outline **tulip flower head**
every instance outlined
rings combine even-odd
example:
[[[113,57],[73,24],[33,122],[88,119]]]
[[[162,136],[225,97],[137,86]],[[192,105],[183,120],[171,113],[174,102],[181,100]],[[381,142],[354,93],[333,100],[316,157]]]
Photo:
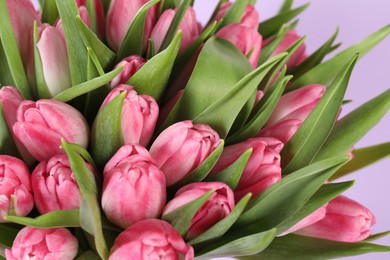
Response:
[[[111,87],[114,87],[120,84],[124,84],[146,63],[145,59],[140,56],[136,55],[132,55],[124,59],[115,66],[115,68],[117,68],[123,65],[123,69],[120,74],[115,77],[110,83]]]

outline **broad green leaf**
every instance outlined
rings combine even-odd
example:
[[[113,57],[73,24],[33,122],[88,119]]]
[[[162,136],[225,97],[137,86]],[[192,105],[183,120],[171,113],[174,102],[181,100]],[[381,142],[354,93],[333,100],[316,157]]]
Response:
[[[272,54],[276,49],[278,47],[282,40],[285,36],[289,29],[290,28],[285,25],[282,25],[278,31],[275,36],[267,45],[262,48],[258,62],[258,66],[262,64],[267,60],[269,59]]]
[[[192,245],[194,245],[218,239],[218,238],[223,236],[235,222],[244,210],[252,195],[249,193],[238,202],[233,209],[230,214],[220,221],[195,238],[189,241],[188,243]]]
[[[37,228],[50,228],[73,227],[80,227],[80,210],[77,209],[73,210],[62,210],[50,212],[39,216],[35,218],[24,217],[12,216],[6,216],[6,220],[15,223],[26,226]]]
[[[354,181],[349,181],[350,182],[324,184],[312,197],[311,197],[307,203],[294,214],[289,217],[284,221],[277,226],[278,234],[282,234],[283,233],[303,219],[336,197],[343,192],[351,187],[354,183]]]
[[[117,63],[121,60],[131,55],[137,55],[142,56],[143,51],[142,46],[143,48],[144,33],[145,23],[148,12],[150,8],[160,2],[160,0],[151,0],[142,6],[138,11],[134,17],[130,26],[122,42],[119,50],[117,54],[116,61]]]
[[[246,6],[249,4],[249,0],[243,0],[239,1],[235,1],[231,6],[223,17],[222,19],[222,23],[220,24],[218,29],[220,29],[230,24],[239,23],[241,19],[244,14]]]
[[[59,14],[55,0],[45,0],[42,6],[42,21],[51,25],[54,25],[59,15]]]
[[[349,243],[325,240],[321,239],[290,234],[286,236],[277,238],[261,253],[248,257],[240,257],[239,259],[245,260],[248,259],[255,260],[259,259],[275,260],[286,259],[297,260],[308,259],[324,260],[364,254],[378,252],[390,252],[390,247],[367,243]]]
[[[385,143],[368,147],[354,150],[352,151],[353,157],[351,161],[349,162],[332,176],[329,180],[334,180],[340,178],[374,163],[389,156],[390,154],[390,142]]]
[[[9,70],[11,73],[15,86],[20,92],[24,99],[32,99],[32,94],[24,68],[21,56],[20,56],[12,26],[8,13],[6,4],[6,0],[0,0],[0,37],[2,46],[6,59],[7,60],[1,60],[1,63],[7,62]]]
[[[0,244],[2,244],[11,247],[16,236],[21,228],[22,227],[17,227],[8,223],[1,223],[0,226]]]
[[[384,232],[379,233],[369,236],[366,240],[365,238],[364,242],[369,242],[374,241],[383,237],[385,237],[389,235],[390,235],[390,231],[386,231]]]
[[[108,83],[116,76],[122,71],[123,67],[118,67],[118,68],[102,76],[93,79],[82,83],[65,90],[54,97],[54,99],[64,102],[67,102],[73,99],[82,95],[90,92],[98,88],[103,86]]]
[[[72,81],[72,85],[76,85],[84,82],[87,80],[87,76],[85,72],[87,69],[88,55],[87,50],[84,46],[84,44],[77,21],[76,17],[79,15],[77,6],[75,1],[56,0],[57,7],[60,15],[65,35],[67,49],[71,76]]]
[[[76,260],[101,260],[101,258],[93,252],[91,251],[86,251],[76,258]]]
[[[294,9],[286,11],[275,16],[265,21],[260,23],[259,28],[259,32],[263,37],[265,39],[271,36],[277,32],[281,26],[286,23],[293,19],[305,10],[309,5],[310,4],[306,4]]]
[[[328,85],[334,78],[338,71],[348,64],[351,57],[358,53],[362,56],[387,36],[390,32],[390,25],[387,25],[376,32],[372,34],[360,42],[346,49],[338,54],[332,58],[322,63],[308,71],[300,77],[295,80],[292,85],[289,86],[288,91],[291,91],[304,86],[315,83],[319,84]]]
[[[19,153],[10,131],[4,115],[2,105],[0,101],[0,154],[4,154],[13,156],[20,157]]]
[[[295,134],[284,147],[281,153],[283,170],[282,174],[288,174],[309,164],[313,160],[330,133],[338,115],[351,74],[358,57],[357,54],[349,63],[346,67],[341,70],[336,77],[314,109],[303,123]]]
[[[320,160],[324,158],[347,153],[350,148],[356,143],[372,128],[377,124],[390,108],[390,89],[373,99],[367,102],[348,114],[336,123],[329,136],[314,160]]]
[[[260,252],[264,250],[272,241],[275,237],[276,233],[276,229],[272,229],[270,230],[235,239],[231,241],[226,241],[222,239],[211,244],[207,247],[198,251],[196,249],[196,254],[202,256],[198,259],[208,259],[216,257],[235,257],[239,256],[252,255]]]
[[[234,162],[226,168],[223,170],[208,177],[208,178],[205,180],[210,182],[213,181],[219,182],[223,182],[229,186],[232,190],[236,190],[237,187],[240,179],[247,163],[252,153],[253,149],[251,148],[246,151]]]
[[[168,222],[178,231],[180,235],[184,237],[188,231],[190,227],[193,218],[197,212],[215,192],[215,190],[211,190],[200,197],[188,203],[187,203],[180,207],[162,216],[162,219]]]
[[[142,66],[129,80],[127,84],[134,86],[136,91],[140,94],[144,94],[152,96],[156,101],[159,101],[164,93],[171,74],[172,68],[180,47],[182,35],[180,31],[175,37],[171,43],[166,49],[155,56]]]
[[[284,0],[283,3],[278,12],[279,14],[282,13],[289,11],[292,9],[294,2],[294,0]]]
[[[14,86],[15,84],[10,70],[9,66],[7,62],[0,62],[0,89],[2,85],[3,86]],[[1,40],[1,37],[0,39],[0,61],[5,61],[6,59],[6,55],[3,48]]]

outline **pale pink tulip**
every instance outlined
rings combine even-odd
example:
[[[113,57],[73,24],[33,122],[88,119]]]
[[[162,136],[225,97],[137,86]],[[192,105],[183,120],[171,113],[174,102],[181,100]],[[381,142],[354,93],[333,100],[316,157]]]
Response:
[[[244,15],[242,17],[239,23],[246,26],[256,29],[258,28],[259,22],[259,15],[257,11],[253,5],[249,4],[248,4],[245,9]],[[226,2],[224,3],[223,3],[218,11],[218,12],[214,19],[216,21],[221,20],[223,17],[228,11],[232,4],[231,2]]]
[[[43,99],[36,102],[27,100],[23,101],[18,108],[17,113],[17,120],[13,126],[13,130],[18,139],[21,141],[33,157],[40,161],[47,160],[56,155],[65,154],[64,150],[60,148],[62,138],[68,142],[78,144],[86,148],[88,144],[89,128],[85,119],[80,112],[71,106],[65,103],[51,99]]]
[[[136,223],[128,228],[119,235],[116,239],[113,246],[110,251],[109,260],[135,259],[152,260],[156,259],[189,260],[194,260],[194,250],[189,244],[188,246],[178,232],[167,222],[157,219],[148,219]]]
[[[120,74],[115,77],[111,82],[110,84],[112,88],[120,84],[125,84],[146,62],[146,60],[140,56],[134,55],[133,55],[124,59],[115,66],[115,68],[117,68],[123,65],[123,69]]]
[[[153,143],[150,149],[150,154],[156,161],[158,166],[165,174],[167,185],[170,186],[184,178],[196,168],[217,148],[221,141],[217,132],[207,125],[203,124],[193,124],[188,120],[173,124],[162,132]]]
[[[7,260],[32,259],[73,259],[76,257],[78,250],[78,242],[68,229],[62,228],[41,229],[39,228],[25,227],[20,230],[16,237],[10,250],[8,249],[5,250]]]
[[[174,198],[164,207],[163,216],[186,204],[195,200],[211,190],[216,190],[205,203],[196,213],[192,220],[188,231],[185,237],[190,240],[196,237],[230,214],[234,207],[234,195],[232,190],[225,183],[219,182],[201,182],[197,183],[193,183],[185,186],[178,190]]]
[[[132,86],[121,84],[114,88],[108,95],[104,101],[100,109],[101,109],[117,96],[126,90],[126,94],[122,109],[122,118],[121,122],[122,126],[122,133],[125,144],[139,144],[146,146],[149,142],[153,134],[158,117],[159,111],[159,107],[153,97],[146,95],[138,95]]]
[[[329,202],[326,208],[326,214],[324,218],[317,222],[305,228],[298,230],[296,233],[307,236],[320,238],[344,242],[356,242],[364,240],[372,233],[370,227],[375,224],[376,220],[374,215],[365,207],[357,202],[344,196],[338,196],[338,197]]]
[[[102,198],[102,207],[108,219],[115,224],[123,228],[126,228],[135,223],[142,220],[159,217],[166,201],[166,186],[164,174],[153,162],[150,156],[143,156],[147,153],[146,149],[139,145],[124,145],[113,157],[108,163],[109,170],[105,172],[103,185]]]

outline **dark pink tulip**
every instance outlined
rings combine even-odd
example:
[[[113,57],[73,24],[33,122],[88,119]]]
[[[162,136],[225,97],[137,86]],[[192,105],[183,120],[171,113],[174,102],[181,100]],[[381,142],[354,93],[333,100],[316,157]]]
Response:
[[[252,153],[242,175],[238,185],[235,191],[236,202],[250,192],[255,196],[259,194],[267,188],[281,179],[280,152],[283,147],[283,143],[274,138],[252,138],[240,143],[225,147],[223,152],[217,163],[211,173],[217,173],[228,167],[244,153],[248,149],[253,148]]]
[[[217,36],[229,41],[237,47],[245,56],[249,56],[248,60],[253,67],[257,67],[258,60],[260,56],[262,37],[258,32],[257,29],[252,28],[241,24],[232,24],[225,27],[218,31]]]
[[[357,202],[344,196],[338,196],[338,197],[329,202],[326,208],[326,214],[323,219],[305,228],[298,230],[296,233],[307,236],[320,238],[344,242],[357,242],[366,239],[371,233],[370,227],[375,224],[376,220],[374,215],[365,207]]]
[[[7,260],[30,259],[73,259],[76,257],[78,250],[78,243],[76,237],[74,237],[68,229],[62,228],[41,229],[39,228],[25,227],[20,230],[16,237],[10,250],[8,249],[5,250]]]
[[[43,99],[36,102],[27,100],[23,101],[18,108],[17,113],[17,121],[13,126],[13,130],[18,139],[21,141],[33,157],[40,161],[47,160],[56,155],[65,154],[64,150],[60,148],[62,138],[68,142],[78,144],[86,148],[88,144],[89,128],[86,121],[80,112],[68,104],[52,99]]]
[[[94,0],[94,10],[96,17],[96,22],[98,33],[99,38],[103,38],[105,29],[105,23],[104,12],[104,8],[102,3],[101,0]],[[76,3],[78,7],[81,7],[82,6],[86,7],[87,3],[87,0],[76,0]],[[80,14],[81,16],[81,11]]]
[[[115,68],[117,68],[123,65],[123,69],[120,74],[115,77],[111,82],[111,87],[114,87],[120,84],[125,84],[146,62],[146,60],[140,56],[134,55],[133,55],[124,59],[115,66]]]
[[[259,15],[257,11],[253,5],[249,4],[248,4],[245,9],[245,10],[244,14],[239,23],[246,26],[253,28],[257,30],[259,23]],[[227,2],[223,3],[218,11],[218,12],[214,19],[215,20],[217,21],[223,18],[223,17],[228,11],[232,4],[231,2]]]
[[[196,15],[194,9],[191,7],[189,7],[184,16],[179,26],[178,30],[182,30],[182,39],[180,48],[180,52],[182,51],[192,43],[199,36],[200,30],[198,23],[196,19]],[[163,12],[153,29],[151,33],[151,38],[154,43],[155,49],[157,51],[159,50],[169,28],[175,15],[177,10],[169,9]]]
[[[167,222],[157,219],[148,219],[136,223],[128,228],[119,235],[116,239],[113,246],[110,251],[109,260],[136,259],[150,260],[159,259],[168,259],[177,260],[181,259],[186,260],[194,260],[194,250],[189,244],[188,246],[178,232]]]
[[[146,95],[138,95],[132,86],[121,84],[116,87],[111,91],[102,104],[101,109],[117,96],[125,91],[127,92],[124,101],[122,109],[122,132],[125,145],[126,144],[139,144],[146,146],[149,142],[153,134],[158,117],[159,111],[159,107],[153,97]]]
[[[106,35],[109,46],[115,51],[118,51],[125,36],[136,14],[142,6],[148,2],[148,0],[113,0],[110,5],[106,21]],[[151,31],[156,19],[158,10],[157,6],[153,6],[148,12],[146,20],[143,43],[143,49],[146,50]]]
[[[185,186],[178,190],[174,198],[164,207],[163,215],[167,214],[184,205],[200,197],[211,190],[215,190],[215,191],[202,207],[197,212],[191,222],[190,227],[186,235],[186,239],[190,240],[196,237],[230,214],[234,207],[234,195],[232,190],[225,183],[219,182],[200,182],[198,183],[193,183]]]
[[[153,143],[150,149],[150,154],[156,161],[158,166],[164,173],[166,178],[167,186],[172,185],[179,181],[196,168],[217,148],[220,143],[219,134],[207,125],[203,124],[197,124],[193,125],[191,121],[187,120],[173,124],[162,132]]]
[[[155,218],[159,217],[166,201],[166,186],[164,174],[153,162],[146,149],[139,145],[126,145],[117,152],[109,162],[104,177],[102,196],[102,207],[108,219],[115,224],[123,228],[127,228],[136,222],[146,219]]]
[[[33,208],[34,204],[30,180],[30,174],[28,169],[24,162],[17,158],[5,155],[0,155],[0,223],[4,222],[4,218],[11,213],[17,216],[26,216]],[[13,212],[8,212],[11,208]]]

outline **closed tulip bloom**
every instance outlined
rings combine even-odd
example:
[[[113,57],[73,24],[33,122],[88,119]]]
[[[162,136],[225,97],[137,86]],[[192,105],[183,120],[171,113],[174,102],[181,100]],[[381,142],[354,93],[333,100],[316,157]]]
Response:
[[[163,215],[168,214],[178,208],[200,197],[211,190],[216,190],[211,196],[196,213],[192,220],[185,239],[190,240],[196,237],[230,214],[234,207],[234,195],[232,190],[225,183],[219,182],[201,182],[199,183],[193,183],[185,186],[178,190],[175,196],[164,208]]]
[[[374,215],[365,207],[357,202],[344,196],[338,196],[338,197],[329,202],[326,208],[326,214],[324,218],[310,226],[299,230],[296,233],[307,236],[320,238],[344,242],[356,242],[364,240],[372,233],[370,227],[375,224],[376,220]]]
[[[167,222],[157,219],[148,219],[136,223],[128,228],[119,235],[116,239],[113,246],[110,251],[109,260],[135,259],[152,260],[156,259],[189,260],[194,260],[194,251],[192,247],[186,243],[177,231]]]
[[[17,113],[17,120],[13,126],[13,130],[18,139],[22,142],[32,156],[40,161],[47,160],[56,155],[65,154],[64,150],[60,148],[62,137],[65,141],[80,145],[86,148],[88,143],[89,128],[86,121],[80,112],[68,104],[52,99],[43,99],[36,102],[27,100],[23,101],[18,108]]]
[[[191,7],[189,7],[186,12],[179,26],[178,30],[182,30],[182,37],[181,44],[179,52],[182,52],[186,48],[199,36],[200,32],[199,24],[196,19],[196,15],[194,9]],[[151,38],[154,44],[156,52],[160,49],[167,32],[178,9],[172,10],[174,9],[168,9],[163,12],[153,29],[151,33]]]
[[[24,162],[17,158],[5,155],[0,155],[0,223],[4,222],[4,217],[10,214],[13,214],[17,216],[26,216],[33,208],[34,204],[31,187],[30,174],[27,167]],[[9,212],[11,208],[13,212]]]
[[[139,144],[146,146],[149,142],[153,134],[158,117],[159,111],[159,107],[153,97],[146,95],[138,95],[132,86],[121,84],[116,87],[111,91],[102,104],[101,109],[117,96],[126,90],[126,94],[122,108],[122,118],[121,122],[123,139],[125,144]]]
[[[68,229],[62,228],[41,229],[41,228],[25,227],[19,231],[14,241],[11,249],[6,249],[5,252],[7,260],[32,259],[73,259],[76,257],[78,250],[78,243],[76,237],[74,237]]]
[[[259,22],[259,15],[257,11],[253,5],[249,4],[248,4],[245,9],[244,15],[242,17],[239,23],[246,26],[256,29],[258,28]],[[224,2],[219,9],[217,14],[214,19],[216,21],[221,20],[223,17],[228,11],[232,4],[231,2]]]
[[[140,56],[136,55],[132,55],[124,59],[115,66],[115,68],[117,68],[123,65],[123,69],[120,74],[115,77],[110,83],[111,87],[114,87],[120,84],[125,84],[146,62],[146,60]]]
[[[275,124],[269,127],[263,129],[258,133],[257,137],[271,137],[275,138],[279,140],[284,144],[286,144],[298,130],[302,123],[303,122],[299,119],[290,119]]]
[[[283,147],[283,143],[275,138],[252,138],[243,142],[225,147],[223,152],[212,171],[215,174],[225,169],[233,163],[246,151],[251,148],[253,149],[247,165],[245,167],[238,185],[235,191],[236,202],[250,192],[255,196],[259,194],[267,188],[281,179],[280,152]]]
[[[135,223],[142,220],[159,217],[166,201],[166,186],[164,174],[153,162],[150,156],[141,155],[147,153],[146,149],[138,145],[134,145],[130,148],[126,147],[132,145],[127,145],[119,150],[113,157],[109,163],[115,166],[105,173],[104,178],[102,196],[102,207],[108,219],[115,224],[123,228],[126,228]],[[135,154],[131,154],[123,159],[123,154],[132,149]],[[137,154],[138,150],[144,150]]]
[[[159,135],[150,148],[150,153],[153,159],[155,159],[158,167],[164,172],[166,178],[167,186],[170,186],[184,178],[196,168],[217,148],[220,143],[219,134],[206,124],[192,124],[192,121],[187,120],[172,125],[166,129]]]
[[[257,29],[253,28],[240,24],[231,24],[221,29],[216,35],[230,42],[236,46],[245,56],[249,56],[248,60],[252,66],[256,69],[261,50],[262,36],[258,33]]]

